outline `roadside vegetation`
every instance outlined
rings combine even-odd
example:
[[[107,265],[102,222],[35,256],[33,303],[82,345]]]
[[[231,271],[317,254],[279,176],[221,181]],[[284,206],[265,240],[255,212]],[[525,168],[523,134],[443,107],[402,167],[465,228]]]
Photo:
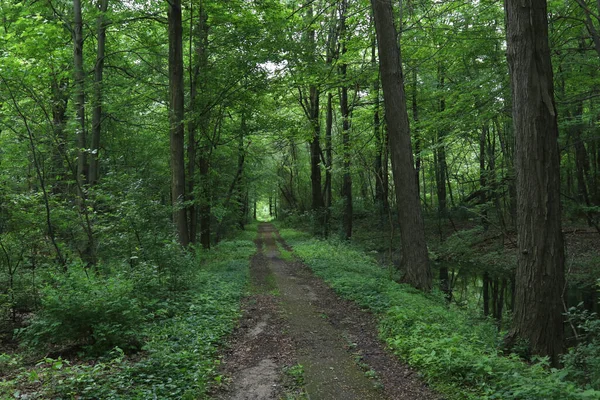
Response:
[[[56,276],[42,291],[40,296],[41,308],[29,325],[17,332],[23,346],[20,352],[0,354],[0,374],[4,377],[0,387],[0,398],[55,399],[196,399],[206,397],[209,387],[220,384],[218,349],[239,318],[239,301],[246,291],[249,257],[255,250],[254,244],[246,237],[224,241],[210,251],[200,251],[184,254],[178,246],[164,250],[171,259],[170,272],[165,280],[147,281],[140,270],[113,275],[108,279],[76,270]],[[251,228],[243,236],[256,234]]]
[[[550,368],[547,358],[533,357],[527,362],[518,355],[503,353],[503,336],[506,332],[499,332],[493,319],[446,301],[445,294],[438,290],[426,294],[398,281],[400,277],[394,273],[391,278],[389,271],[359,247],[341,241],[319,240],[292,229],[280,229],[281,234],[294,249],[294,254],[342,296],[355,302],[378,316],[380,335],[392,351],[420,372],[433,387],[452,399],[537,399],[541,400],[600,399],[600,394],[596,374],[588,364],[593,358],[585,358],[582,353],[590,356],[598,350],[598,331],[588,327],[589,343],[572,348],[564,357],[565,369]],[[585,374],[587,383],[580,381]],[[580,362],[573,362],[576,357]]]

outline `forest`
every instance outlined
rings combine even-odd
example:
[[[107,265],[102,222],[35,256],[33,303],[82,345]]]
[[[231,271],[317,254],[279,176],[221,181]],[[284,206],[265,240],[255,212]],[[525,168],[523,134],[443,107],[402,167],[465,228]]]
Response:
[[[0,10],[0,399],[179,399],[226,398],[237,382],[226,366],[250,311],[267,297],[287,310],[290,282],[281,272],[315,275],[338,295],[372,314],[380,345],[417,373],[421,381],[441,397],[395,397],[383,373],[365,359],[355,363],[385,392],[373,398],[456,399],[600,399],[600,10],[600,3],[589,0],[464,0],[2,0]],[[277,365],[275,376],[282,389],[264,399],[331,398],[311,392],[311,368],[300,352]]]

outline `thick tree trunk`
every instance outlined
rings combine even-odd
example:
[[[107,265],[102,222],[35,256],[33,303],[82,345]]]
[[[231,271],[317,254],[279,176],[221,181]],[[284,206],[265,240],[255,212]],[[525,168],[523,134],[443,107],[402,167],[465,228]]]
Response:
[[[178,235],[179,242],[186,247],[189,243],[189,236],[187,224],[186,209],[182,203],[185,199],[185,185],[184,138],[184,93],[183,70],[182,29],[181,0],[171,0],[168,7],[169,37],[169,104],[170,138],[171,189],[173,212],[173,219]]]
[[[92,127],[91,150],[89,168],[89,181],[90,185],[94,185],[98,182],[99,176],[99,157],[101,133],[103,94],[103,75],[105,54],[106,34],[107,21],[105,19],[105,14],[108,8],[109,0],[99,0],[98,7],[100,13],[96,20],[97,28],[97,48],[96,63],[94,69],[94,99],[92,117]]]
[[[553,89],[553,76],[548,39],[547,7],[546,0],[532,0],[525,3],[519,0],[505,0],[505,10],[507,26],[507,52],[513,99],[513,115],[516,138],[516,161],[518,258],[513,329],[508,339],[509,344],[519,337],[528,341],[533,353],[549,356],[554,365],[558,364],[560,353],[564,350],[563,311],[562,295],[565,283],[563,235],[561,229],[560,181],[559,162],[558,131]]]
[[[381,75],[385,106],[385,113],[389,134],[389,140],[398,211],[400,219],[400,230],[404,263],[406,272],[403,280],[419,289],[429,291],[432,286],[432,275],[429,264],[427,248],[414,168],[412,149],[401,64],[400,52],[396,42],[397,38],[391,1],[383,0],[371,0],[373,9],[378,42]]]

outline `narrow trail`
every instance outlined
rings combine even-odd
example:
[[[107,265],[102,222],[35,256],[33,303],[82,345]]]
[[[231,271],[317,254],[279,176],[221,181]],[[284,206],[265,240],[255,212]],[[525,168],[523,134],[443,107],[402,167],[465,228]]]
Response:
[[[255,242],[258,250],[250,263],[252,294],[243,304],[244,314],[223,363],[223,374],[231,380],[215,397],[224,400],[317,399],[369,400],[398,399],[425,400],[442,399],[420,381],[415,373],[387,352],[377,338],[375,318],[351,303],[340,299],[302,263],[281,259],[278,245],[291,251],[273,226],[267,223],[259,225],[259,235]],[[299,364],[303,366],[303,382],[296,381],[289,368]]]

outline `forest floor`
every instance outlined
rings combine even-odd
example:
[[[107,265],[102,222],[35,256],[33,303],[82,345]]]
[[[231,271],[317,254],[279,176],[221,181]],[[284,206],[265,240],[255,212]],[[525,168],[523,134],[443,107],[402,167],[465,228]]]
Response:
[[[252,292],[243,305],[243,315],[222,363],[223,385],[214,394],[215,398],[223,400],[265,399],[340,399],[381,400],[385,399],[440,400],[441,396],[435,393],[422,382],[416,373],[387,351],[378,339],[375,318],[352,303],[341,299],[305,266],[290,256],[292,250],[281,237],[272,224],[260,224],[256,242],[257,252],[250,264]]]

